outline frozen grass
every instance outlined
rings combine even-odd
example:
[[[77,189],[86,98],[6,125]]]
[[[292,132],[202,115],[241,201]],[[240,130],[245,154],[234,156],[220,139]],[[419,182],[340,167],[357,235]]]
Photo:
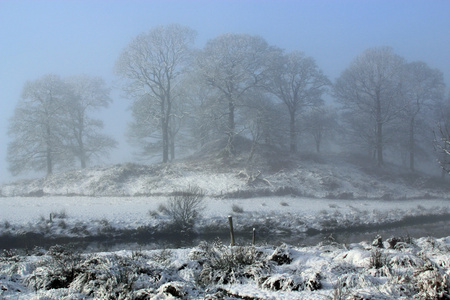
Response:
[[[284,244],[278,247],[227,246],[220,243],[202,243],[197,247],[186,249],[170,249],[147,251],[123,251],[83,254],[58,246],[52,247],[49,251],[35,250],[32,254],[25,255],[6,250],[0,256],[0,298],[5,299],[170,299],[178,298],[189,299],[381,299],[448,299],[450,295],[450,237],[438,239],[432,238],[409,239],[396,236],[397,241],[406,240],[410,242],[398,242],[397,247],[386,241],[373,247],[371,242],[344,245],[327,240],[314,247],[294,247]],[[374,255],[382,258],[381,265],[373,263]]]

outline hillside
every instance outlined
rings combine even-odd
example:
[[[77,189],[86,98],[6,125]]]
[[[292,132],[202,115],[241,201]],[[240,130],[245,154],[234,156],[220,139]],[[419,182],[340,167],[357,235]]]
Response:
[[[70,171],[54,174],[46,178],[19,181],[2,185],[0,195],[6,197],[19,196],[66,195],[93,196],[132,196],[165,195],[192,185],[199,186],[210,197],[225,197],[246,198],[255,196],[284,195],[293,195],[317,198],[360,199],[397,199],[430,198],[447,198],[449,190],[448,185],[442,179],[419,173],[412,174],[399,167],[387,164],[380,169],[362,157],[347,155],[326,154],[320,155],[314,154],[294,156],[271,149],[266,148],[258,150],[249,163],[249,141],[240,138],[232,156],[222,154],[223,144],[217,142],[206,146],[200,151],[188,158],[167,164],[139,165],[130,163]]]

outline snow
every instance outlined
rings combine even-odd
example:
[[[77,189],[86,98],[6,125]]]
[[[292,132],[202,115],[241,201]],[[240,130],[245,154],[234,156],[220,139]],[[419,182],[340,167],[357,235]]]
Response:
[[[195,185],[202,189],[210,197],[253,197],[259,195],[286,195],[293,194],[305,197],[347,199],[413,199],[448,198],[448,189],[446,184],[428,175],[416,175],[388,166],[381,170],[374,167],[347,162],[345,158],[332,156],[328,158],[322,157],[319,162],[308,160],[291,161],[288,168],[274,169],[268,166],[253,167],[239,166],[232,167],[228,166],[212,167],[209,163],[199,162],[180,162],[168,165],[162,164],[149,166],[129,164],[100,167],[54,174],[43,179],[15,182],[1,186],[0,193],[3,197],[38,195],[113,196],[152,196],[163,195]]]
[[[450,237],[438,239],[434,238],[413,239],[413,243],[398,242],[392,249],[388,240],[381,244],[385,247],[379,249],[366,242],[345,245],[327,241],[313,247],[299,247],[283,245],[276,249],[269,245],[253,248],[262,253],[262,261],[253,263],[246,267],[237,267],[232,275],[225,275],[215,267],[219,277],[232,276],[232,281],[219,283],[211,282],[199,284],[198,279],[209,258],[191,254],[202,250],[201,246],[192,248],[136,251],[126,250],[82,254],[78,276],[68,286],[46,290],[44,286],[51,284],[56,276],[62,276],[57,269],[60,264],[52,265],[54,257],[42,250],[29,256],[0,255],[0,298],[8,299],[103,299],[123,292],[128,281],[132,282],[131,294],[142,299],[177,299],[173,294],[190,299],[336,299],[338,293],[343,298],[352,296],[381,299],[431,299],[440,293],[448,293],[450,269]],[[448,200],[340,200],[291,197],[263,197],[251,199],[222,199],[206,197],[202,217],[199,221],[198,228],[216,222],[226,228],[227,216],[232,214],[237,228],[254,227],[263,220],[274,230],[281,231],[303,232],[309,228],[319,228],[328,222],[331,216],[338,218],[338,224],[353,226],[360,224],[381,224],[411,216],[448,213]],[[18,234],[25,232],[45,232],[41,224],[47,224],[49,237],[73,235],[70,228],[84,224],[91,235],[96,235],[105,224],[117,228],[132,228],[162,222],[162,217],[152,217],[148,212],[158,210],[159,205],[167,202],[167,197],[72,197],[51,196],[38,198],[24,197],[0,198],[1,216],[3,223],[0,227],[2,234]],[[377,269],[370,265],[377,250],[387,266]],[[208,245],[216,248],[219,256],[238,247]],[[275,263],[272,256],[287,254],[291,259]],[[243,213],[232,213],[233,204],[242,207]],[[47,220],[51,212],[55,212],[52,223]],[[35,290],[35,280],[39,280],[41,289]],[[63,220],[66,225],[65,230],[58,225]],[[3,225],[6,221],[10,222],[8,228]]]
[[[30,250],[29,256],[4,250],[0,257],[0,299],[99,299],[110,298],[171,299],[178,296],[188,299],[323,299],[434,299],[449,293],[450,259],[450,236],[441,238],[431,237],[414,239],[406,237],[380,241],[378,247],[370,242],[338,243],[330,239],[309,247],[279,245],[285,238],[313,232],[333,232],[340,229],[358,229],[383,228],[411,223],[425,218],[445,221],[450,214],[448,190],[436,187],[428,177],[379,174],[375,176],[369,175],[364,170],[344,163],[334,165],[308,162],[302,162],[295,168],[270,172],[263,170],[258,180],[254,180],[259,171],[234,168],[218,171],[191,164],[140,166],[130,164],[68,172],[43,179],[2,185],[0,192],[0,239],[23,237],[30,233],[49,240],[60,237],[83,238],[102,236],[114,238],[118,235],[158,231],[171,221],[163,208],[170,198],[171,193],[192,186],[199,186],[206,194],[194,231],[199,234],[227,232],[228,226],[227,216],[232,215],[236,234],[249,233],[244,245],[250,244],[252,228],[256,229],[257,235],[276,236],[271,246],[261,241],[256,247],[244,246],[230,247],[210,240],[195,247],[177,249],[143,250],[123,249],[115,252],[67,253],[60,248]],[[73,273],[64,267],[73,266]],[[448,235],[448,229],[443,228],[444,235]],[[171,232],[178,237],[182,232]]]
[[[237,230],[255,227],[259,231],[268,231],[274,233],[292,232],[302,233],[310,229],[325,230],[384,224],[400,221],[407,217],[413,217],[433,215],[438,216],[449,214],[450,202],[442,199],[416,200],[349,200],[317,199],[293,197],[261,197],[249,199],[222,199],[205,197],[203,207],[197,226],[199,230],[217,225],[226,228],[228,214],[233,216],[235,225]],[[168,197],[77,197],[50,196],[37,198],[27,197],[0,197],[0,235],[7,233],[30,232],[43,233],[49,236],[72,236],[71,229],[82,224],[86,227],[87,231],[93,234],[106,225],[118,230],[129,229],[136,229],[142,226],[155,226],[168,218],[158,210],[168,201]],[[46,233],[39,226],[44,222],[50,221],[50,213],[54,219]],[[243,213],[233,213],[233,204],[243,209]],[[57,225],[62,221],[62,226]]]
[[[12,253],[0,255],[0,298],[6,299],[104,299],[113,296],[124,299],[140,296],[144,299],[241,299],[418,299],[446,299],[450,294],[450,237],[438,239],[430,237],[410,240],[400,248],[389,248],[386,241],[381,249],[366,242],[347,245],[325,242],[313,247],[295,247],[284,244],[275,249],[270,246],[250,247],[237,246],[233,247],[219,244],[202,244],[195,248],[145,251],[136,252],[124,251],[83,254],[70,253],[62,248],[54,248],[44,254],[19,255]],[[201,284],[202,273],[209,264],[216,265],[214,271],[229,282],[224,282],[213,277]],[[380,254],[382,265],[376,268],[372,262],[376,252]],[[276,260],[274,255],[287,254],[290,260]],[[252,261],[248,266],[245,259]]]

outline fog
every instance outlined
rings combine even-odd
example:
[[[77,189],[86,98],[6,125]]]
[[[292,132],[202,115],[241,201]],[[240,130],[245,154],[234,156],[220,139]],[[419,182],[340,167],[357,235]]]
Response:
[[[318,66],[332,82],[348,67],[354,58],[370,47],[389,46],[399,55],[410,61],[424,61],[430,67],[442,70],[447,88],[446,97],[450,86],[450,21],[448,14],[450,3],[446,1],[271,1],[52,1],[0,1],[0,103],[0,182],[12,180],[5,158],[9,140],[7,129],[26,80],[32,81],[46,74],[56,74],[63,77],[82,74],[102,77],[112,89],[113,103],[98,116],[105,122],[104,132],[114,137],[119,143],[106,163],[132,162],[135,149],[128,144],[125,137],[127,123],[131,121],[130,102],[117,87],[118,79],[113,72],[114,66],[120,54],[132,39],[156,26],[177,23],[198,31],[195,46],[201,49],[207,41],[225,33],[243,33],[262,36],[269,44],[289,51],[298,50],[315,59]],[[326,101],[334,101],[329,94]]]

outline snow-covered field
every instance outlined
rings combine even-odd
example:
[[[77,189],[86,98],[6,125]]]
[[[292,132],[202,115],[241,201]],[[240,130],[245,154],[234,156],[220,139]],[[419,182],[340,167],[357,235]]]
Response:
[[[447,185],[428,176],[405,174],[390,170],[367,169],[344,162],[328,163],[325,159],[319,162],[299,161],[295,167],[275,171],[265,168],[262,172],[235,167],[216,170],[212,167],[190,162],[171,165],[142,166],[129,164],[56,174],[42,179],[5,184],[0,187],[0,242],[9,243],[0,255],[0,299],[316,299],[449,299],[450,253],[450,204]],[[77,253],[64,246],[47,247],[56,241],[125,240],[130,237],[142,236],[146,239],[161,239],[167,234],[178,239],[209,236],[208,242],[177,249],[140,250],[125,247],[118,251]],[[171,225],[172,219],[166,208],[174,191],[182,191],[192,186],[198,187],[206,194],[192,231],[188,234]],[[407,234],[387,235],[387,228],[425,222],[440,221],[444,228],[440,228],[439,237],[423,237],[416,239]],[[337,242],[323,237],[340,230],[351,232],[372,230],[365,240],[374,238],[374,229],[383,237],[375,243],[350,240]],[[213,241],[215,236],[227,234],[230,214],[237,234],[246,238],[233,247]],[[312,235],[320,232],[322,242],[308,247],[280,244],[284,241],[293,241],[292,237]],[[6,250],[18,240],[27,240],[26,250]],[[249,246],[253,227],[257,233],[256,247]],[[40,243],[34,250],[33,244],[45,240],[45,250]],[[264,236],[277,237],[269,241]]]
[[[184,249],[144,250],[127,250],[99,253],[78,253],[56,246],[47,250],[32,249],[27,256],[4,250],[0,257],[0,299],[265,299],[448,299],[450,282],[450,237],[438,239],[432,237],[416,239],[405,236],[398,236],[379,243],[365,242],[343,245],[330,239],[312,247],[278,246],[240,246],[230,247],[217,242],[202,243],[198,246]],[[392,223],[407,218],[427,215],[444,216],[449,214],[449,200],[338,200],[291,197],[266,197],[247,199],[222,199],[205,197],[202,214],[196,225],[196,231],[201,231],[215,226],[227,228],[227,215],[233,215],[236,230],[245,230],[252,227],[271,233],[283,232],[302,233],[309,229],[321,230],[342,227],[372,226]],[[20,236],[27,232],[39,233],[46,237],[69,236],[93,236],[127,229],[150,228],[168,220],[159,207],[168,201],[168,197],[26,197],[0,198],[1,215],[0,236]],[[81,227],[85,230],[72,230]]]
[[[409,239],[402,238],[345,245],[337,244],[330,240],[313,247],[292,247],[284,244],[278,247],[226,246],[220,243],[203,243],[196,247],[188,249],[169,249],[150,251],[123,251],[103,253],[77,254],[60,247],[54,247],[45,253],[38,251],[24,257],[13,252],[4,252],[0,257],[0,299],[291,299],[450,299],[450,237],[438,239],[432,238]]]
[[[218,227],[227,228],[227,216],[232,215],[237,230],[255,227],[259,231],[275,233],[280,232],[302,233],[308,230],[333,230],[337,228],[344,228],[394,223],[409,217],[427,216],[431,215],[442,216],[450,214],[450,201],[433,199],[423,200],[340,200],[291,197],[264,197],[248,199],[222,199],[206,197],[203,201],[201,216],[196,224],[196,230],[202,232],[205,228]],[[160,208],[167,203],[168,197],[55,197],[26,197],[0,198],[0,235],[13,235],[28,232],[40,233],[47,237],[91,235],[98,234],[105,225],[118,230],[129,229],[133,230],[140,227],[155,226],[168,220]],[[76,232],[71,229],[82,226],[85,230]],[[52,213],[52,222],[49,221]]]

